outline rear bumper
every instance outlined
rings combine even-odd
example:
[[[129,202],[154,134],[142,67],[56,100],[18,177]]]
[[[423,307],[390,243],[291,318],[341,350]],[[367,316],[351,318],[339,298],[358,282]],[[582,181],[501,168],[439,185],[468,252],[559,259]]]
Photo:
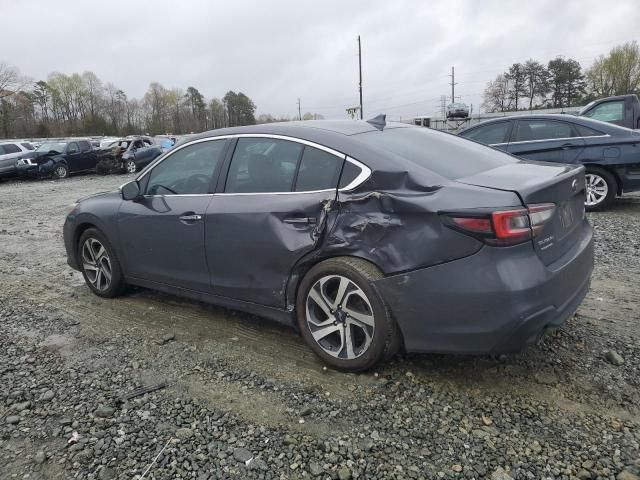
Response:
[[[551,265],[545,266],[529,243],[507,248],[485,247],[472,256],[444,264],[381,279],[374,283],[387,303],[403,334],[406,351],[479,354],[517,352],[536,340],[546,328],[560,325],[574,313],[588,291],[593,267],[593,238],[591,226],[585,221],[581,226],[582,232],[573,248]]]

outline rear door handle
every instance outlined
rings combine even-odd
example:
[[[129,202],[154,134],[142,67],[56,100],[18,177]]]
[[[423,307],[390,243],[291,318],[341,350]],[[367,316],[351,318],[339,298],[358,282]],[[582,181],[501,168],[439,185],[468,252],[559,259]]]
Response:
[[[293,224],[314,224],[318,221],[315,217],[291,217],[293,218],[288,218],[284,219],[285,224],[286,223]]]
[[[183,222],[191,223],[196,222],[202,220],[202,215],[196,214],[186,214],[179,217],[179,220]]]

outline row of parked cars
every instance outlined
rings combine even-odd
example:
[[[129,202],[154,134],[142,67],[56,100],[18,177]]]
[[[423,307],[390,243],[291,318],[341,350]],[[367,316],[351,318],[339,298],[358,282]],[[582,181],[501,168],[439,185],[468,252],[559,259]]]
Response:
[[[143,168],[163,153],[171,149],[177,140],[173,137],[129,136],[122,138],[113,138],[100,140],[75,138],[45,141],[35,145],[27,141],[0,141],[0,179],[13,177],[32,178],[65,178],[72,174],[96,171],[100,173],[126,172],[133,173]]]
[[[586,189],[585,208],[590,211],[606,209],[616,197],[628,192],[640,191],[640,101],[636,95],[624,95],[595,101],[583,108],[577,116],[564,114],[548,115],[537,114],[496,118],[462,130],[459,135],[528,160],[584,165],[586,170]]]

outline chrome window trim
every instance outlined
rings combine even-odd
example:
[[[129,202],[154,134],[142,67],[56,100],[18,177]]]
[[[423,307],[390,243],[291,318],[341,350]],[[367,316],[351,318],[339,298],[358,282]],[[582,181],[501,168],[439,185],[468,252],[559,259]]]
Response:
[[[324,151],[352,164],[359,168],[360,172],[353,181],[344,187],[317,190],[305,191],[267,192],[222,192],[210,194],[186,194],[164,195],[144,195],[145,198],[164,197],[212,196],[218,195],[223,196],[254,195],[280,195],[303,194],[311,194],[338,191],[348,191],[354,189],[371,176],[371,169],[363,163],[333,149],[314,142],[290,136],[274,134],[248,133],[246,134],[234,134],[209,137],[191,141],[167,152],[150,164],[145,169],[135,180],[139,181],[152,171],[158,164],[165,160],[178,151],[188,146],[203,142],[227,139],[232,138],[269,138],[290,141],[312,147]]]
[[[611,134],[602,134],[604,135],[584,136],[572,137],[556,138],[522,141],[507,142],[492,144],[487,144],[490,146],[514,145],[524,144],[545,142],[554,141],[567,141],[579,139],[604,138],[611,137]]]
[[[146,167],[144,171],[139,174],[135,179],[135,180],[139,181],[152,171],[157,165],[178,151],[188,146],[209,141],[221,140],[231,138],[234,136],[232,135],[222,135],[220,136],[203,138],[201,139],[191,141],[171,150],[160,156]]]

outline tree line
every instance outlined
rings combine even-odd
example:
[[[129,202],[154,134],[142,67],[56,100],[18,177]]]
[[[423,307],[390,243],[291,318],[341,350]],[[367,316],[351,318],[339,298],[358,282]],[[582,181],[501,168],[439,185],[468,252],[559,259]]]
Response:
[[[531,58],[523,63],[515,63],[487,84],[484,92],[482,108],[488,112],[505,112],[519,110],[530,110],[544,108],[562,108],[585,104],[594,99],[609,96],[633,93],[640,94],[640,49],[636,41],[615,47],[606,55],[599,56],[591,66],[584,71],[577,59],[557,57],[545,65]]]
[[[0,137],[9,138],[51,137],[77,135],[122,135],[148,133],[153,134],[180,134],[224,127],[255,124],[259,120],[265,121],[288,120],[276,119],[270,115],[255,117],[256,105],[248,96],[241,92],[228,91],[223,97],[207,100],[197,88],[191,86],[184,90],[177,88],[167,88],[157,82],[152,82],[142,99],[131,98],[121,89],[109,82],[104,82],[92,72],[66,74],[54,72],[45,79],[34,83],[21,75],[17,69],[0,62]]]

